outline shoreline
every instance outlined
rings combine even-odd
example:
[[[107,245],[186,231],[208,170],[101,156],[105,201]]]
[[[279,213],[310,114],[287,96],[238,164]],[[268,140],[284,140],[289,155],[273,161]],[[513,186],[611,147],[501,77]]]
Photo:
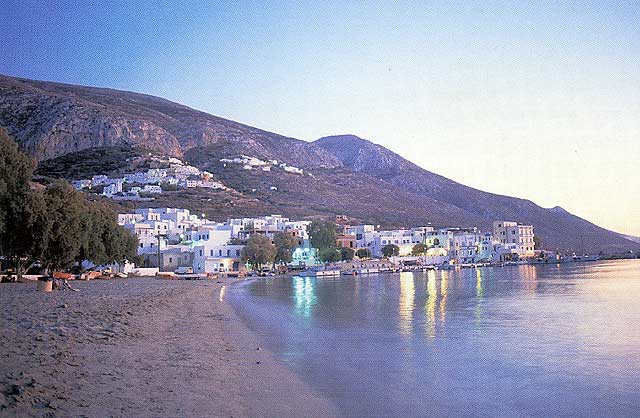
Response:
[[[259,345],[259,337],[247,328],[233,307],[220,294],[223,288],[244,280],[230,280],[219,283],[210,281],[178,281],[138,278],[71,283],[81,292],[56,291],[48,293],[37,292],[34,283],[0,284],[0,357],[0,416],[52,417],[81,416],[150,417],[199,416],[230,417],[301,417],[312,411],[314,416],[337,416],[335,405],[315,392],[271,353]]]

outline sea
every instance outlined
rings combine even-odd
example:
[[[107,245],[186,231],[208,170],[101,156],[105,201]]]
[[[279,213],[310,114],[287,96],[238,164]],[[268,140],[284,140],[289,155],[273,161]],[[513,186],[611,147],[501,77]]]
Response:
[[[343,417],[640,417],[640,260],[495,267],[322,278],[299,276],[291,278],[261,278],[232,285],[224,296],[263,344],[316,391],[333,402]],[[301,411],[301,416],[312,416],[312,411]]]

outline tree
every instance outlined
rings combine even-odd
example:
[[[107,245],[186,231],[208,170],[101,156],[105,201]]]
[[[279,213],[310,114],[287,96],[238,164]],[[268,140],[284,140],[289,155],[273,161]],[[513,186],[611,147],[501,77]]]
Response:
[[[543,249],[542,248],[542,241],[540,237],[536,235],[533,237],[534,245],[534,249],[539,250]]]
[[[98,264],[109,262],[121,262],[126,259],[137,260],[137,239],[116,223],[115,213],[105,204],[87,201],[82,193],[76,191],[67,183],[61,180],[56,181],[45,190],[31,190],[34,162],[19,151],[17,146],[4,130],[0,129],[0,253],[15,266],[18,278],[27,270],[29,263],[40,261],[45,270],[64,268],[75,261],[79,262],[86,259]]]
[[[292,234],[285,232],[277,232],[274,237],[274,241],[276,249],[275,261],[286,264],[290,263],[292,260],[292,253],[294,248],[298,245],[298,241]]]
[[[414,245],[411,252],[413,256],[418,256],[423,255],[427,252],[428,248],[428,245],[421,243],[417,243],[419,244]]]
[[[397,245],[393,244],[388,244],[382,247],[382,253],[384,257],[398,256],[399,254],[399,248]]]
[[[356,251],[356,253],[357,257],[363,259],[371,258],[372,256],[370,249],[366,248],[361,248]]]
[[[318,252],[318,257],[321,261],[326,262],[336,262],[341,260],[341,255],[339,251],[334,247],[324,247],[326,248],[321,248]]]
[[[309,234],[312,247],[319,249],[334,248],[336,244],[336,228],[334,222],[324,221],[312,221],[307,230]]]
[[[355,252],[352,248],[346,247],[341,247],[339,250],[340,256],[342,261],[349,261],[353,260]]]
[[[57,180],[45,191],[45,197],[47,216],[51,228],[47,245],[41,257],[42,266],[48,270],[65,268],[78,258],[82,244],[84,231],[82,230],[86,215],[86,202],[81,194],[74,190],[70,185],[63,181]]]
[[[0,252],[9,262],[15,266],[18,278],[22,275],[27,264],[42,253],[42,249],[46,244],[48,232],[43,204],[42,195],[31,191],[31,181],[35,162],[18,150],[17,144],[0,127]]]
[[[249,262],[253,268],[259,270],[266,264],[272,264],[276,255],[276,247],[266,236],[259,234],[253,234],[248,240],[246,245],[243,249],[241,255],[243,262]]]
[[[88,260],[98,265],[108,263],[122,263],[126,261],[138,261],[137,250],[138,242],[136,238],[116,222],[116,216],[112,209],[102,202],[87,202],[87,207],[81,218],[82,230],[81,245],[78,256],[78,261]]]

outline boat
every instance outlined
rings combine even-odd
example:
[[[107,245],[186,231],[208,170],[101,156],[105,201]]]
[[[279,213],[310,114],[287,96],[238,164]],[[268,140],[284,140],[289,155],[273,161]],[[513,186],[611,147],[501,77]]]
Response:
[[[340,270],[318,270],[314,272],[314,273],[316,277],[321,277],[338,276],[341,274]]]

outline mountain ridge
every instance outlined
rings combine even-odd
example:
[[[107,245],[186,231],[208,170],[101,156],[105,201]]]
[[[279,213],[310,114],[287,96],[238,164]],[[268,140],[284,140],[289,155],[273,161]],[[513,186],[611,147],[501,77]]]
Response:
[[[29,80],[0,75],[0,123],[25,151],[40,161],[56,159],[105,147],[142,147],[177,156],[213,173],[238,193],[233,195],[234,202],[252,202],[251,214],[260,209],[260,204],[289,216],[330,216],[345,214],[361,221],[395,226],[424,224],[431,221],[436,225],[489,227],[494,219],[507,219],[533,224],[546,248],[567,251],[624,251],[638,246],[618,235],[558,208],[545,209],[528,200],[490,193],[469,187],[422,168],[380,145],[353,135],[336,135],[309,142],[284,136],[225,119],[154,96],[111,89]],[[243,154],[263,159],[272,159],[305,169],[305,176],[292,177],[276,173],[251,172],[226,166],[219,159]],[[206,203],[197,203],[198,210],[210,210],[214,213],[243,215],[243,204],[230,207],[209,198]],[[273,185],[278,191],[269,191]]]

